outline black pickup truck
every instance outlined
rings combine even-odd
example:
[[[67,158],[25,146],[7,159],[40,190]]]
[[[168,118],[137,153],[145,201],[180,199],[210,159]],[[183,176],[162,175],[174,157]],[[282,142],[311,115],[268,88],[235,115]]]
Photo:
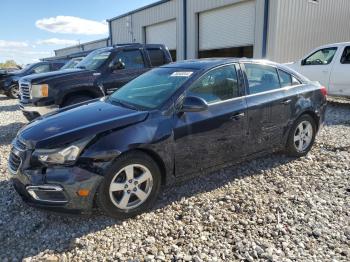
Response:
[[[19,90],[18,86],[18,82],[20,78],[28,75],[41,73],[46,72],[54,71],[59,69],[68,61],[64,60],[58,61],[45,61],[32,64],[28,65],[21,70],[9,71],[0,71],[0,94],[4,94],[11,98],[18,98]]]
[[[20,106],[24,115],[28,120],[32,120],[40,116],[63,107],[104,96],[110,94],[138,76],[155,67],[172,62],[172,59],[167,47],[163,45],[153,44],[134,44],[118,45],[99,49],[92,52],[86,57],[73,69],[29,76],[25,77],[20,80]]]

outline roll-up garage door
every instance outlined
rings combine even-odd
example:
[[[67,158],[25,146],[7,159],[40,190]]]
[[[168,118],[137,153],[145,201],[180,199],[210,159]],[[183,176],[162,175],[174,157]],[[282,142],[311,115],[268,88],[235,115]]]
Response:
[[[146,27],[146,43],[153,44],[164,44],[171,50],[176,50],[176,20],[172,20],[166,22],[160,23]]]
[[[213,10],[203,12],[199,14],[199,51],[217,50],[244,47],[253,47],[255,35],[255,1],[247,1],[245,2],[239,3]]]

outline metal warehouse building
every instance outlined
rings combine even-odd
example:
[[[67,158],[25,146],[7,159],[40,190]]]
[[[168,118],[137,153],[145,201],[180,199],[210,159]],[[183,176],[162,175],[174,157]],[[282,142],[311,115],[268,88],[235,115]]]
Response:
[[[163,0],[114,18],[108,20],[110,33],[109,40],[111,44],[118,44],[135,42],[144,43],[165,43],[177,60],[196,58],[222,56],[249,57],[259,58],[263,57],[280,62],[288,62],[296,59],[312,49],[323,44],[344,41],[350,41],[350,28],[349,24],[350,0]]]
[[[88,51],[93,50],[99,48],[105,47],[110,45],[109,40],[109,38],[105,38],[103,39],[97,40],[69,47],[61,49],[55,50],[54,49],[55,55],[56,56],[62,57],[65,56],[70,55],[70,54],[84,51]]]

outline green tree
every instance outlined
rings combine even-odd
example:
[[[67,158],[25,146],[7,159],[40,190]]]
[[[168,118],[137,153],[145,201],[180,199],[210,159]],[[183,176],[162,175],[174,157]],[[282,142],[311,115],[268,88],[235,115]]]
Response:
[[[13,68],[18,67],[17,63],[13,60],[7,60],[3,63],[0,63],[0,68]]]

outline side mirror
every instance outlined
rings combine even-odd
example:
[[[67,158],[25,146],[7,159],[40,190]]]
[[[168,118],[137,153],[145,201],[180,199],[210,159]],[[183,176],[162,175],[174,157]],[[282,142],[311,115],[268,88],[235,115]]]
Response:
[[[189,97],[185,97],[182,103],[182,105],[179,111],[182,112],[199,112],[204,111],[208,109],[208,105],[205,100],[199,97],[191,96],[187,96]]]
[[[117,62],[112,64],[110,68],[111,68],[111,71],[120,70],[125,69],[125,63],[124,63],[120,60],[118,61]]]
[[[306,59],[302,59],[304,60],[301,60],[301,65],[305,65],[306,63]]]

